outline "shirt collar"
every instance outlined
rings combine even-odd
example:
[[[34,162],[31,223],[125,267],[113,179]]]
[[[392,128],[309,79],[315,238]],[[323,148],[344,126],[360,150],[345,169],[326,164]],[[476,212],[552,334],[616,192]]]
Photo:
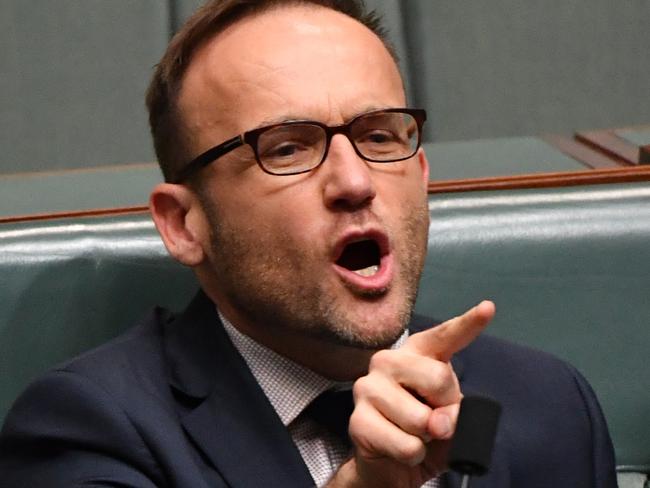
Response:
[[[241,332],[235,327],[217,310],[219,316],[230,339],[247,364],[251,372],[267,397],[276,412],[285,426],[289,425],[318,395],[329,389],[342,389],[351,388],[351,382],[337,382],[330,380],[266,347]],[[408,336],[407,329],[391,347],[393,349],[401,347]]]

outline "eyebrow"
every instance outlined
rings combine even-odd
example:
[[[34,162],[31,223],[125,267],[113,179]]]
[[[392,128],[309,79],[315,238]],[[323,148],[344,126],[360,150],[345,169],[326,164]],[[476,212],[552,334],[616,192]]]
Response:
[[[271,125],[279,124],[287,122],[305,121],[309,121],[314,119],[308,119],[308,118],[293,116],[283,115],[281,116],[265,118],[249,130],[252,130],[260,128]]]
[[[318,119],[297,116],[285,115],[280,115],[282,116],[270,117],[264,119],[249,130],[253,130],[271,125],[279,124],[287,122],[303,122],[318,121]],[[376,105],[369,105],[345,119],[343,123],[346,123],[355,118],[361,115],[375,111],[391,108],[390,106]]]

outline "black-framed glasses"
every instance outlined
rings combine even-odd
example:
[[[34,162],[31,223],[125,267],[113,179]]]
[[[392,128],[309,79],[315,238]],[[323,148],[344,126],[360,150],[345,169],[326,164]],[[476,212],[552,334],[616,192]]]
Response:
[[[274,175],[293,175],[308,172],[320,166],[326,159],[332,137],[336,134],[344,134],[350,141],[358,156],[369,162],[382,163],[396,162],[410,158],[415,155],[421,143],[422,128],[427,116],[424,109],[399,108],[390,108],[360,114],[345,124],[334,126],[328,126],[316,121],[292,121],[275,124],[251,130],[230,139],[206,151],[194,159],[181,170],[174,181],[179,184],[197,171],[244,144],[248,144],[253,150],[257,163],[264,172]]]

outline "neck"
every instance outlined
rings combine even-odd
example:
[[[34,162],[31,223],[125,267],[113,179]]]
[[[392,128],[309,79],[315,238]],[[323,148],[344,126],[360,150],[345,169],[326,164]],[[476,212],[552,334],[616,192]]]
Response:
[[[225,300],[218,300],[217,296],[209,295],[221,313],[234,328],[260,344],[330,380],[337,381],[353,381],[367,373],[370,358],[377,350],[365,349],[341,345],[315,337],[306,333],[297,332],[289,334],[278,333],[278,327],[256,326],[248,321]]]
[[[377,351],[340,345],[305,334],[296,333],[290,335],[286,334],[282,335],[276,334],[277,329],[269,328],[244,327],[241,323],[231,322],[234,327],[257,342],[285,357],[313,371],[326,378],[336,381],[353,381],[367,373],[370,358]]]

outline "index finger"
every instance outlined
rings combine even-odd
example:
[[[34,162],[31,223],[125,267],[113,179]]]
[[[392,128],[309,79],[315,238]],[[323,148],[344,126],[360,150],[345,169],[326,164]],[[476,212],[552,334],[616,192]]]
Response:
[[[438,359],[445,362],[449,361],[454,354],[469,345],[485,328],[495,315],[495,306],[493,302],[485,300],[463,314],[432,328],[412,335],[406,342],[405,347],[411,348],[420,354]]]

